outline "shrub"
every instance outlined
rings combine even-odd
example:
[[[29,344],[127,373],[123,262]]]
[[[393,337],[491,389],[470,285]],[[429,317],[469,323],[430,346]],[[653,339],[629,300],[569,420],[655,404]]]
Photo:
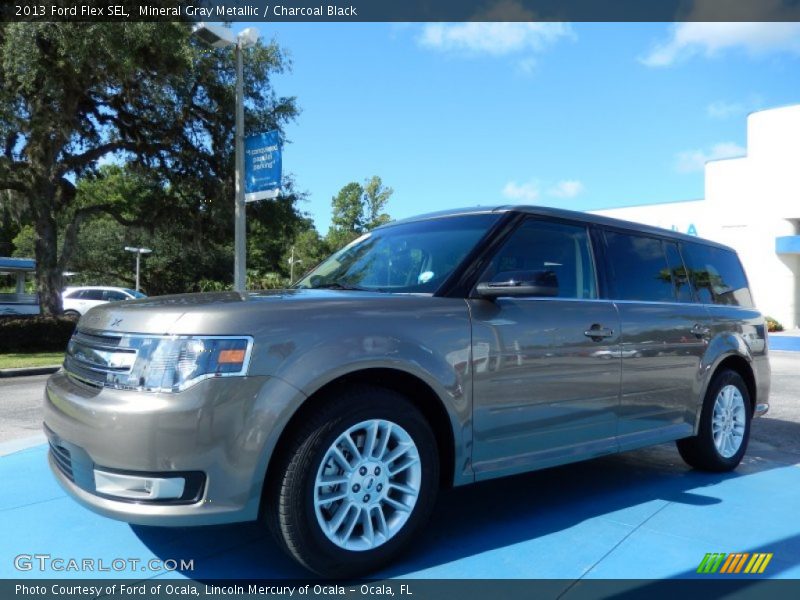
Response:
[[[784,331],[783,325],[775,319],[769,316],[765,316],[765,320],[767,324],[768,330],[770,332],[777,332]]]
[[[77,322],[75,318],[65,317],[23,316],[0,317],[0,353],[53,352],[64,352]]]

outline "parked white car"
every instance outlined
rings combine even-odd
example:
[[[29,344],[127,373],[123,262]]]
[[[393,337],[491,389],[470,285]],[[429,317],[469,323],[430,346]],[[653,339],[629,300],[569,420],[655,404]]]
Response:
[[[62,297],[64,314],[77,316],[82,315],[91,308],[104,303],[128,300],[147,297],[143,293],[127,288],[99,286],[86,286],[82,287],[67,287],[62,293]]]

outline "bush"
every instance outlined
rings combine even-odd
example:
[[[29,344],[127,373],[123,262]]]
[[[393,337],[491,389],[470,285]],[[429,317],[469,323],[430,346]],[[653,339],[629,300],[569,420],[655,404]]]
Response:
[[[777,332],[784,331],[783,325],[775,319],[769,316],[765,316],[765,320],[767,324],[768,330],[770,332]]]
[[[0,353],[57,352],[64,352],[77,322],[75,318],[63,317],[21,316],[0,318]]]

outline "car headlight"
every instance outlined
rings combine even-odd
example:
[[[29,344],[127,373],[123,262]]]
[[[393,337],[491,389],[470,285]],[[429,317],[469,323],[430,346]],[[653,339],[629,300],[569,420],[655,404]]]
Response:
[[[252,338],[176,336],[168,337],[143,337],[124,337],[122,345],[136,352],[135,358],[128,369],[123,367],[118,371],[106,371],[106,386],[149,391],[172,392],[181,391],[205,378],[238,375],[246,375],[252,346]]]

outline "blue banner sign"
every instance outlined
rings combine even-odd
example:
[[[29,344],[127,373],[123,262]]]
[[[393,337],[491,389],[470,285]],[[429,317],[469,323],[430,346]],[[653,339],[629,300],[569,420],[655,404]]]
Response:
[[[277,198],[281,186],[282,170],[282,151],[279,136],[277,130],[265,133],[245,137],[245,202],[267,199]]]

